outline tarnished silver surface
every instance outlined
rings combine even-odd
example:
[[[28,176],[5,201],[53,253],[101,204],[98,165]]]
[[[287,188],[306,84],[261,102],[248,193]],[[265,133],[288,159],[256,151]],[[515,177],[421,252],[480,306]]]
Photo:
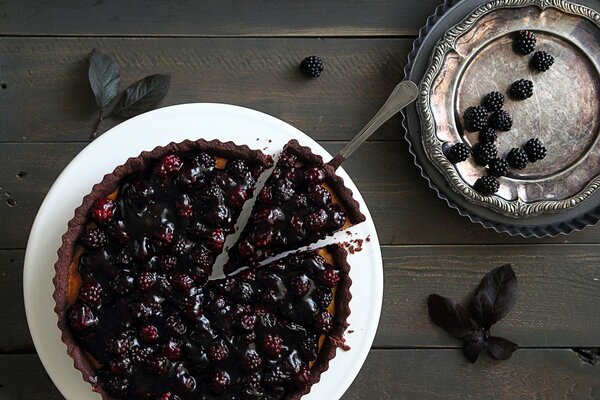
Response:
[[[423,146],[430,161],[445,175],[450,186],[470,201],[510,217],[527,217],[576,207],[600,187],[600,51],[600,14],[588,8],[561,0],[497,0],[479,7],[459,24],[446,32],[433,51],[430,63],[421,84],[417,108],[420,114]],[[514,123],[512,131],[499,133],[499,154],[503,155],[513,147],[519,147],[532,137],[539,137],[549,150],[545,159],[529,165],[525,170],[512,172],[509,177],[500,178],[501,188],[495,196],[482,196],[471,188],[477,178],[485,173],[485,169],[470,160],[453,166],[442,153],[445,146],[463,141],[473,144],[477,141],[477,133],[468,133],[462,129],[462,115],[469,106],[478,105],[485,94],[495,90],[505,93],[512,82],[522,78],[534,81],[534,97],[524,101],[513,101],[508,97],[504,108],[513,115]],[[552,69],[542,73],[534,73],[528,68],[529,57],[513,53],[511,33],[522,29],[534,30],[538,40],[536,50],[544,50],[556,56]]]

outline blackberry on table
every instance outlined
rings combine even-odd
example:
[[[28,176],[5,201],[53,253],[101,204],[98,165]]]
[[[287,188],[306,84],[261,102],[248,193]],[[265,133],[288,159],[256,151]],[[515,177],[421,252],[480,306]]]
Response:
[[[493,143],[497,140],[497,136],[496,132],[494,128],[488,126],[479,132],[479,142],[486,143]]]
[[[477,191],[482,194],[487,195],[491,195],[495,193],[499,190],[500,185],[498,181],[495,177],[491,176],[483,176],[478,178],[473,187]]]
[[[503,131],[509,131],[512,127],[513,122],[512,118],[508,112],[504,110],[500,110],[492,114],[490,121],[491,126],[498,130]]]
[[[324,65],[322,60],[316,56],[309,56],[302,60],[300,67],[301,72],[308,76],[313,77],[318,77],[324,69]]]
[[[464,116],[465,126],[467,130],[472,131],[477,131],[482,129],[486,127],[487,125],[488,110],[482,106],[476,107],[470,107],[465,111]]]
[[[529,54],[534,51],[536,44],[536,37],[534,33],[526,30],[522,30],[517,34],[515,39],[513,43],[514,45],[514,49],[518,52],[525,55]]]
[[[541,72],[546,71],[553,65],[554,61],[554,57],[548,53],[544,51],[538,51],[534,53],[534,54],[530,62],[531,67],[536,70]]]
[[[467,160],[471,154],[471,150],[470,146],[465,143],[458,143],[453,145],[448,149],[447,154],[448,159],[455,164]]]
[[[473,148],[473,153],[476,163],[481,166],[485,166],[492,160],[497,156],[497,147],[492,143],[477,143]]]
[[[515,99],[520,100],[524,100],[531,97],[533,94],[533,82],[525,79],[521,79],[514,82],[511,86],[509,91],[511,96]]]
[[[535,162],[542,159],[546,157],[547,150],[543,143],[537,138],[532,138],[525,143],[524,149],[530,162]]]
[[[495,91],[487,94],[482,103],[486,110],[493,112],[502,109],[505,99],[504,95],[499,92]]]
[[[528,161],[527,153],[526,155],[525,151],[519,148],[512,148],[507,155],[507,161],[510,167],[520,170],[524,169],[527,165]]]
[[[507,160],[500,158],[495,158],[489,162],[488,169],[488,175],[496,177],[504,176],[508,174],[508,168],[509,166]]]

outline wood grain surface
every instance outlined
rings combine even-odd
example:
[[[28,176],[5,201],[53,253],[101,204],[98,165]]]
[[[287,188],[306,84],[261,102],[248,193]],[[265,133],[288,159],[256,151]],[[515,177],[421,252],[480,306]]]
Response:
[[[439,0],[266,1],[116,0],[78,0],[36,1],[0,0],[0,251],[0,400],[59,400],[63,398],[47,376],[35,352],[26,322],[22,292],[22,268],[28,234],[43,198],[64,167],[87,145],[96,114],[87,79],[87,56],[94,47],[110,54],[121,65],[121,89],[150,73],[171,73],[173,85],[162,105],[196,102],[224,102],[250,107],[282,119],[316,139],[331,153],[337,152],[371,118],[403,75],[402,71],[418,31]],[[556,238],[526,239],[491,232],[458,215],[429,188],[413,162],[404,139],[399,115],[388,122],[343,165],[366,200],[378,231],[384,259],[385,286],[383,310],[374,346],[363,368],[343,399],[561,400],[600,399],[600,362],[585,361],[573,348],[600,348],[600,226]],[[491,329],[493,333],[516,342],[521,347],[508,362],[494,362],[484,355],[474,366],[464,360],[459,344],[429,322],[426,307],[426,295],[437,293],[466,303],[484,273],[504,263],[512,263],[519,280],[519,297],[513,312]],[[298,72],[299,61],[310,54],[324,58],[327,67],[319,79],[307,79]],[[100,133],[123,121],[111,118],[102,124]]]
[[[0,119],[0,141],[20,142],[39,141],[88,141],[96,118],[94,99],[87,80],[88,54],[95,48],[108,53],[119,63],[121,77],[121,90],[138,79],[154,73],[168,73],[172,75],[171,88],[162,105],[196,102],[229,103],[253,108],[283,119],[318,140],[350,140],[376,112],[396,85],[403,77],[403,69],[413,40],[396,38],[382,39],[295,38],[287,39],[263,38],[25,38],[7,37],[0,40],[2,63],[0,71],[0,108],[6,114],[20,117]],[[320,79],[310,79],[300,73],[298,66],[303,57],[317,53],[326,61],[326,68]],[[402,140],[400,117],[395,117],[375,135],[373,139]],[[123,119],[111,119],[102,124],[101,132],[118,123]]]
[[[415,35],[429,15],[438,4],[439,0],[404,0],[395,2],[372,0],[351,1],[339,0],[268,1],[202,0],[170,0],[167,6],[162,0],[129,0],[125,2],[115,0],[93,1],[65,0],[46,2],[14,0],[3,0],[0,4],[0,20],[2,33],[11,35],[136,36],[275,36],[279,37],[296,36],[372,36]]]

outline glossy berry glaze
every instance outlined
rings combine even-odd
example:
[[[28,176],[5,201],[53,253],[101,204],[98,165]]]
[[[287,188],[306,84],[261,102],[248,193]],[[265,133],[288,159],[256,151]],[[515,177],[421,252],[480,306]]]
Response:
[[[229,252],[229,259],[224,268],[226,274],[245,266],[254,266],[270,256],[313,243],[351,224],[363,221],[364,217],[358,210],[357,206],[331,167],[324,165],[321,158],[313,154],[308,148],[299,146],[297,142],[292,141],[286,147],[280,157],[274,170],[258,196],[249,221],[237,242]]]
[[[214,259],[221,251],[225,235],[231,232],[244,202],[251,196],[255,180],[265,166],[240,159],[219,160],[206,151],[168,154],[142,171],[130,174],[120,181],[119,189],[115,194],[96,200],[90,208],[87,225],[79,237],[79,248],[72,257],[82,283],[64,312],[67,327],[76,343],[90,358],[93,368],[88,378],[105,399],[280,399],[297,398],[308,392],[335,353],[346,326],[350,282],[345,251],[338,246],[292,255],[263,267],[240,272],[225,279],[208,281]],[[83,372],[90,369],[85,367],[74,357]],[[326,335],[335,340],[322,340]],[[70,355],[73,350],[67,339]]]

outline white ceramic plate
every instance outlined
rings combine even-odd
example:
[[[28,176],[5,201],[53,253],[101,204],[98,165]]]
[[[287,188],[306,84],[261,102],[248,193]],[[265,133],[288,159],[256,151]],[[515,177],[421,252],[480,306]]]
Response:
[[[67,400],[96,400],[101,399],[83,379],[66,353],[66,347],[61,341],[52,299],[54,268],[61,239],[74,212],[95,183],[129,158],[159,145],[199,138],[231,141],[276,155],[290,139],[295,139],[329,161],[331,157],[320,145],[299,130],[271,116],[249,109],[224,104],[186,104],[159,109],[139,116],[122,123],[95,140],[79,153],[59,176],[48,193],[39,210],[30,233],[24,264],[24,296],[28,324],[37,351],[46,370],[57,387]],[[355,238],[370,238],[361,251],[349,256],[351,268],[352,288],[351,314],[349,320],[351,333],[345,334],[350,351],[338,350],[337,356],[330,362],[330,368],[304,399],[336,399],[341,397],[357,375],[367,356],[376,333],[381,310],[383,290],[383,268],[378,238],[370,214],[362,197],[347,174],[340,168],[338,173],[352,191],[367,221],[351,228]],[[319,243],[348,240],[349,236],[343,233]]]

